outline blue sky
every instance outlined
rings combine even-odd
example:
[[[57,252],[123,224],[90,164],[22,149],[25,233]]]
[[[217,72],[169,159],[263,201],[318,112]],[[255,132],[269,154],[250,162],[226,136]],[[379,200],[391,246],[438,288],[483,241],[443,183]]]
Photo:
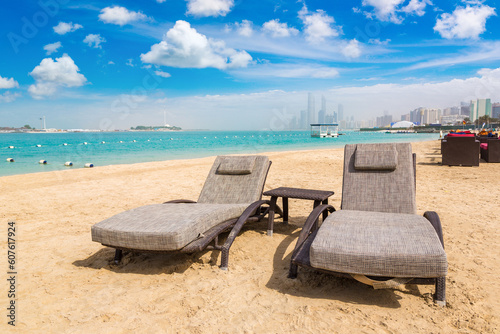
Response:
[[[47,116],[47,127],[64,128],[125,129],[131,126],[161,124],[166,113],[168,123],[187,128],[232,129],[280,129],[291,118],[307,107],[307,92],[314,93],[318,111],[322,94],[327,99],[327,114],[336,111],[339,103],[344,105],[345,114],[358,120],[374,118],[386,112],[396,117],[418,107],[444,108],[477,98],[488,98],[500,102],[500,21],[497,2],[476,0],[458,1],[404,0],[309,1],[190,0],[98,1],[42,0],[4,3],[0,16],[2,36],[0,40],[0,126],[38,125],[40,116]]]

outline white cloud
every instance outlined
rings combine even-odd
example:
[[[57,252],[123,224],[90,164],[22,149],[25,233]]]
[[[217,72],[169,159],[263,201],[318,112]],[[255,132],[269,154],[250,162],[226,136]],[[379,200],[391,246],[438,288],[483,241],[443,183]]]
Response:
[[[168,31],[161,42],[152,46],[150,51],[145,54],[141,54],[141,60],[145,63],[184,68],[206,68],[211,67],[223,70],[231,68],[245,67],[252,61],[252,57],[245,51],[237,51],[231,48],[226,47],[223,41],[210,39],[199,33],[185,21],[179,20],[172,29]]]
[[[360,43],[355,39],[354,39],[350,41],[344,46],[343,46],[341,51],[344,56],[348,58],[358,58],[361,54],[361,50]]]
[[[242,20],[242,22],[240,23],[236,22],[235,25],[236,25],[238,34],[242,36],[249,37],[253,34],[252,22],[248,20]]]
[[[362,87],[351,87],[332,89],[330,93],[340,98],[339,103],[345,103],[344,108],[348,109],[361,111],[367,109],[401,113],[405,113],[420,106],[439,108],[447,107],[455,105],[461,101],[468,101],[480,98],[490,98],[493,100],[500,100],[500,68],[495,69],[484,69],[478,72],[478,76],[465,79],[454,79],[449,81],[433,83],[426,82],[414,84],[380,84]],[[358,98],[363,95],[363,99]],[[426,102],[422,106],[422,101]]]
[[[264,64],[249,71],[240,70],[235,73],[238,75],[252,77],[262,77],[285,78],[302,78],[325,79],[329,79],[338,77],[339,73],[337,69],[330,67],[317,65],[301,64],[285,64]]]
[[[163,3],[167,0],[156,0],[158,4],[159,3]]]
[[[500,100],[500,68],[493,70],[489,69],[480,71],[477,76],[465,79],[456,79],[438,83],[426,82],[410,84],[372,84],[359,87],[355,86],[340,87],[322,91],[310,91],[317,96],[324,94],[327,98],[327,106],[336,105],[340,102],[344,107],[344,112],[354,116],[358,120],[363,119],[368,120],[382,114],[386,110],[395,117],[422,106],[436,108],[442,108],[456,105],[461,101],[468,101],[479,98],[491,98],[493,102]],[[192,119],[197,119],[205,128],[222,129],[232,128],[236,129],[247,128],[261,129],[270,126],[274,117],[282,118],[298,116],[298,112],[307,107],[307,90],[302,91],[275,91],[250,94],[234,94],[215,96],[173,98],[166,102],[166,108],[176,114]],[[231,108],[234,104],[240,106],[237,120],[231,113]],[[276,109],[280,111],[287,111],[275,113]],[[289,124],[285,121],[284,127]],[[211,120],[207,115],[212,116]]]
[[[231,10],[234,5],[234,0],[188,0],[188,9],[187,13],[195,16],[204,17],[212,16],[214,17],[221,16],[225,16]]]
[[[443,38],[450,39],[456,38],[463,39],[477,39],[485,30],[486,20],[491,16],[496,15],[494,8],[481,4],[472,7],[468,5],[464,8],[459,6],[451,14],[447,13],[442,14],[437,20],[434,30],[440,34]]]
[[[18,82],[16,81],[12,78],[4,78],[0,76],[0,89],[5,89],[18,88],[19,86]]]
[[[157,70],[158,71],[153,72],[157,75],[161,77],[168,78],[172,76],[168,73],[163,71]]]
[[[79,29],[83,28],[83,26],[79,24],[74,24],[71,22],[68,23],[64,22],[59,22],[59,24],[58,25],[53,27],[54,32],[60,35],[63,35],[67,33],[72,32]]]
[[[12,93],[9,91],[8,91],[3,94],[0,94],[0,102],[2,102],[9,103],[14,101],[19,97],[21,96],[21,93],[18,92]]]
[[[397,24],[401,24],[405,18],[401,15],[412,15],[423,16],[425,13],[425,9],[428,5],[432,5],[431,0],[412,0],[405,6],[403,6],[406,0],[363,0],[362,5],[365,6],[373,7],[374,12],[363,12],[370,20],[374,16],[381,21],[391,22]],[[358,8],[354,9],[353,7],[354,12],[361,12]]]
[[[84,75],[80,74],[78,68],[72,59],[65,53],[62,57],[56,58],[55,62],[52,58],[46,58],[41,61],[40,65],[36,66],[30,74],[35,79],[36,83],[30,86],[28,90],[33,97],[37,99],[52,95],[56,92],[58,87],[78,87],[84,85],[87,80]]]
[[[299,17],[303,22],[305,26],[304,32],[306,35],[306,40],[311,43],[318,43],[323,42],[326,38],[331,37],[335,37],[339,35],[339,33],[336,27],[330,26],[335,22],[333,17],[329,16],[322,10],[318,10],[315,12],[309,12],[305,4],[299,13]]]
[[[127,59],[126,65],[131,67],[135,67],[134,62],[133,64],[133,59],[131,58],[129,59]]]
[[[384,41],[381,40],[377,38],[378,39],[369,39],[368,43],[370,44],[379,45],[388,45],[391,40],[392,39],[387,39]]]
[[[265,22],[263,25],[263,31],[271,34],[271,36],[276,37],[287,37],[291,35],[296,35],[298,34],[298,30],[292,27],[288,27],[287,23],[280,23],[279,19],[276,19]]]
[[[55,52],[57,52],[58,49],[62,47],[61,41],[60,43],[59,41],[54,43],[45,45],[43,48],[46,52],[47,55],[49,55]]]
[[[153,124],[168,110],[168,122],[186,128],[207,128],[215,130],[262,130],[267,129],[276,130],[285,129],[294,117],[300,118],[300,110],[307,110],[307,98],[309,91],[317,97],[325,95],[329,114],[340,102],[344,107],[344,114],[354,116],[356,120],[369,120],[383,114],[385,110],[395,118],[418,107],[444,108],[479,98],[489,98],[493,101],[500,101],[500,69],[484,69],[472,77],[441,82],[430,82],[421,78],[415,78],[412,83],[396,84],[397,83],[375,84],[369,81],[348,86],[335,79],[331,80],[332,85],[338,88],[315,90],[302,84],[303,91],[288,91],[278,90],[249,93],[240,92],[232,94],[220,95],[169,97],[165,99],[163,94],[148,94],[146,98],[142,95],[122,96],[118,95],[104,96],[100,94],[85,95],[81,102],[73,106],[72,112],[75,117],[79,117],[83,123],[78,126],[92,128],[104,118],[111,118],[115,129],[126,129],[139,124]],[[126,102],[128,106],[132,105],[127,118],[109,107],[117,100]],[[53,104],[40,104],[39,109],[43,111],[49,108],[54,108]],[[307,82],[298,78],[297,82]],[[236,105],[239,112],[234,112]],[[366,79],[372,78],[368,73]]]
[[[101,43],[107,42],[105,41],[107,40],[99,35],[101,34],[88,34],[83,41],[85,43],[90,47],[97,48],[102,48]]]
[[[400,71],[404,72],[429,68],[442,68],[464,64],[472,64],[479,65],[486,63],[492,63],[500,61],[500,42],[484,42],[482,43],[477,43],[474,48],[470,48],[456,55],[444,56],[442,55],[434,59],[423,61],[402,69]]]
[[[99,14],[99,19],[104,22],[118,25],[122,26],[130,23],[136,21],[143,20],[147,19],[147,16],[140,12],[129,11],[127,8],[119,6],[115,6],[111,7],[107,7],[101,10],[101,14]]]
[[[407,6],[402,8],[402,11],[409,14],[414,14],[418,16],[423,16],[425,13],[425,9],[427,5],[432,5],[432,2],[429,0],[411,0]]]
[[[363,6],[369,6],[374,7],[375,15],[379,20],[384,21],[390,21],[394,23],[401,23],[401,19],[397,16],[396,11],[397,7],[406,0],[363,0]]]

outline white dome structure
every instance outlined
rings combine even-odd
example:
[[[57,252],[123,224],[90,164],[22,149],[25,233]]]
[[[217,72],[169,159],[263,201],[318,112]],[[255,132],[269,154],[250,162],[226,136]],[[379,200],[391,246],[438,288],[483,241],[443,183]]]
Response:
[[[392,125],[392,128],[407,128],[414,127],[415,124],[413,122],[405,121],[399,121],[401,122],[397,122]]]

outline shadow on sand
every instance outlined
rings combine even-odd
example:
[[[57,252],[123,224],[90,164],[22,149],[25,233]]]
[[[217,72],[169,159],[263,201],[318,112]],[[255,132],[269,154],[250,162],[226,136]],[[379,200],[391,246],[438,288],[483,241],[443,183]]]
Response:
[[[114,262],[115,249],[110,247],[103,248],[85,259],[74,261],[72,265],[93,269],[104,269],[118,273],[129,273],[149,275],[183,273],[194,264],[209,264],[214,266],[220,264],[220,250],[208,249],[198,253],[188,254],[177,252],[140,252],[124,251],[120,264],[116,265]],[[262,221],[245,225],[242,229],[240,233],[250,230],[259,231],[264,234],[267,230],[267,218]],[[226,240],[229,232],[219,235],[219,244],[222,245]],[[239,242],[237,237],[235,242]]]
[[[300,232],[297,228],[305,221],[306,217],[300,217],[293,219],[288,228],[282,228],[279,232],[286,235],[278,247],[273,258],[273,273],[266,285],[269,289],[272,289],[284,294],[300,297],[319,299],[329,299],[351,304],[375,305],[379,307],[390,308],[398,308],[402,306],[398,301],[402,298],[399,294],[413,295],[432,300],[432,296],[422,295],[418,287],[410,284],[394,289],[375,290],[371,287],[355,280],[322,273],[306,268],[299,267],[298,275],[296,279],[292,279],[288,278],[288,271],[290,266],[291,254],[290,249],[294,248]],[[282,224],[278,224],[278,226],[287,226]]]

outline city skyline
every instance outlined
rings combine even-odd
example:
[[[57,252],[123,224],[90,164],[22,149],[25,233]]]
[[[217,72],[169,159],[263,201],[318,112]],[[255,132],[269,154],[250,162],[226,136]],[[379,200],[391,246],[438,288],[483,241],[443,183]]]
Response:
[[[302,110],[308,110],[309,92],[316,96],[315,106],[323,106],[322,95],[329,106],[342,104],[349,115],[359,120],[375,119],[386,111],[396,117],[422,106],[443,109],[464,101],[488,98],[500,102],[500,40],[496,31],[500,31],[500,18],[494,1],[468,0],[453,2],[419,0],[330,2],[318,1],[281,1],[276,3],[223,0],[159,0],[139,3],[129,0],[95,1],[42,0],[24,3],[6,2],[0,15],[3,37],[0,41],[2,56],[0,63],[0,126],[20,126],[37,123],[41,116],[46,116],[54,128],[125,129],[142,124],[162,124],[165,112],[169,123],[185,128],[234,129],[279,129],[285,127],[291,113],[300,120]]]
[[[342,103],[335,105],[335,102],[330,101],[327,108],[327,100],[325,96],[321,94],[321,108],[315,108],[316,97],[313,93],[309,92],[307,96],[307,108],[296,113],[292,112],[287,115],[290,120],[286,129],[295,130],[305,130],[309,129],[311,123],[338,123],[341,129],[352,129],[382,127],[387,127],[400,121],[408,121],[418,125],[428,125],[432,124],[451,125],[460,125],[463,121],[468,119],[472,122],[482,116],[488,116],[491,118],[500,118],[500,102],[492,102],[490,98],[473,100],[467,102],[463,102],[443,108],[435,108],[431,106],[423,106],[394,115],[388,114],[386,110],[383,116],[378,115],[369,119],[361,119],[347,113],[344,119],[344,108]]]

